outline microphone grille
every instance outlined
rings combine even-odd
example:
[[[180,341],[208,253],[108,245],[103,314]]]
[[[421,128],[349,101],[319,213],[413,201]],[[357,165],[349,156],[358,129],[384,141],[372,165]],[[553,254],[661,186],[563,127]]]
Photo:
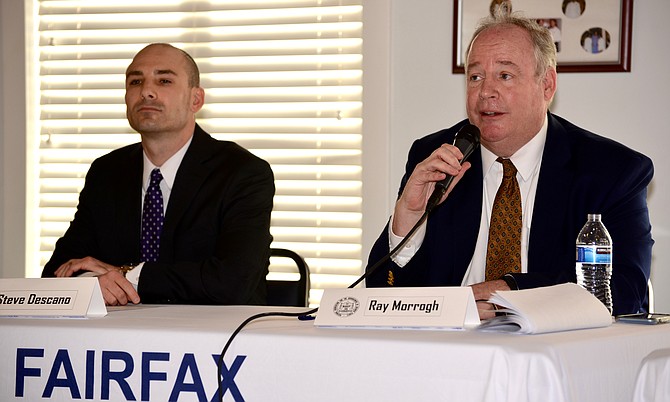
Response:
[[[475,125],[469,124],[464,125],[459,131],[456,136],[459,139],[463,139],[471,142],[474,144],[479,144],[480,140],[480,130]]]

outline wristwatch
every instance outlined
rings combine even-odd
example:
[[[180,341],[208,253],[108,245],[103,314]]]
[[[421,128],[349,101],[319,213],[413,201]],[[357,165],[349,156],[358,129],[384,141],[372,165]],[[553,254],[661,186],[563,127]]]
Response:
[[[119,267],[119,271],[123,274],[124,277],[126,277],[127,273],[136,267],[136,265],[126,264]]]

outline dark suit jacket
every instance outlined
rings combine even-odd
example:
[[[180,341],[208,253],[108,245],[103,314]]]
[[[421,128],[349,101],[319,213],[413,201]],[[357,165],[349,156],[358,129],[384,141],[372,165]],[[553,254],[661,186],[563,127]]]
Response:
[[[159,261],[144,264],[139,281],[138,291],[143,303],[242,304],[265,304],[266,278],[268,271],[271,237],[269,229],[274,192],[274,178],[269,164],[233,142],[217,141],[197,126],[192,141],[177,172],[167,208],[161,240]],[[91,256],[109,264],[118,265],[140,262],[141,195],[143,163],[142,146],[138,143],[118,149],[94,161],[88,171],[75,216],[64,236],[56,244],[55,250],[41,276],[52,276],[59,266],[70,259]]]
[[[647,187],[653,176],[653,165],[649,158],[614,141],[588,132],[557,116],[549,114],[547,137],[542,159],[529,238],[527,273],[513,275],[520,289],[537,287],[576,281],[575,264],[575,240],[589,213],[599,213],[613,240],[613,275],[611,284],[615,314],[636,312],[647,308],[647,283],[650,273],[652,244],[651,229],[646,201]],[[435,208],[428,220],[425,240],[413,259],[401,269],[391,261],[382,265],[366,281],[368,287],[387,286],[386,280],[391,269],[395,275],[395,286],[459,286],[472,258],[479,229],[483,194],[481,152],[478,148],[470,159],[472,166],[442,205]],[[399,195],[415,166],[443,143],[452,143],[456,133],[468,121],[462,121],[456,125],[418,140],[412,146],[400,188]],[[388,224],[371,250],[368,269],[388,252]]]

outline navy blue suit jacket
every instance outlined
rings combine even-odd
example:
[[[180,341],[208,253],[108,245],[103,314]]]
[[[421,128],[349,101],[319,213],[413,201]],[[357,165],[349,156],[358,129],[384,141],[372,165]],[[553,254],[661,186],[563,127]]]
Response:
[[[614,314],[633,313],[647,309],[647,281],[650,275],[651,253],[653,243],[646,199],[647,187],[653,176],[653,165],[649,158],[614,141],[586,131],[559,117],[550,113],[548,117],[548,131],[540,169],[529,239],[528,262],[527,273],[513,275],[520,289],[537,287],[576,281],[575,264],[575,240],[589,213],[599,213],[613,240],[613,275],[611,284],[613,296]],[[478,148],[470,159],[472,167],[455,187],[444,203],[436,207],[428,218],[426,237],[421,247],[408,264],[400,268],[390,260],[368,277],[366,283],[368,287],[387,286],[389,271],[393,271],[396,286],[460,286],[474,251],[480,223],[483,193],[481,153]],[[456,125],[415,141],[411,149],[399,192],[400,195],[415,166],[443,143],[452,143],[456,133],[468,120],[464,120]],[[371,250],[368,268],[389,252],[388,224]]]
[[[159,261],[144,263],[137,289],[143,303],[222,304],[265,304],[270,248],[270,218],[275,188],[273,174],[269,164],[233,142],[217,141],[196,125],[192,141],[178,169],[169,200],[160,242]],[[42,276],[53,276],[56,269],[69,259],[90,256],[116,266],[140,262],[140,229],[141,225],[143,154],[141,144],[137,143],[116,150],[95,160],[88,171],[75,216],[64,236],[58,241],[51,259],[45,266]]]

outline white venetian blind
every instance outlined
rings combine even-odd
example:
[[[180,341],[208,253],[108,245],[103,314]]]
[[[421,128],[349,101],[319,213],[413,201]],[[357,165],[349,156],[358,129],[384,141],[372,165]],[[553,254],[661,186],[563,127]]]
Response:
[[[57,239],[65,232],[73,215],[89,164],[97,157],[123,145],[140,141],[125,119],[124,89],[125,69],[136,52],[151,42],[168,42],[189,52],[201,69],[201,83],[206,93],[206,104],[197,117],[198,123],[216,138],[235,141],[272,164],[277,187],[272,218],[273,246],[292,249],[305,257],[312,271],[312,303],[318,303],[323,287],[349,285],[361,272],[361,198],[362,0],[212,0],[208,1],[132,0],[42,0],[36,2],[38,44],[35,52],[39,69],[34,78],[39,84],[39,149],[35,150],[40,164],[36,187],[40,263],[29,276],[37,276],[50,256]]]

